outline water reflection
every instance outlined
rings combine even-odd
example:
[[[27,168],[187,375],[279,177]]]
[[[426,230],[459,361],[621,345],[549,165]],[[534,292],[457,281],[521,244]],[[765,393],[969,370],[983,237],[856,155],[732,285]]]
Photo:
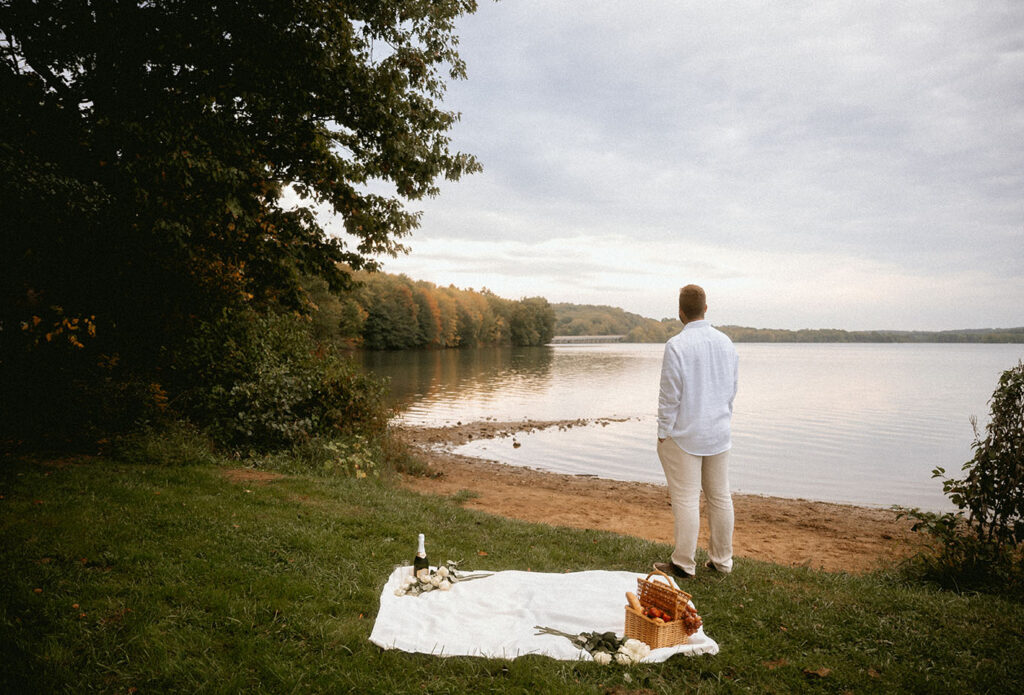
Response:
[[[733,487],[741,492],[879,505],[901,504],[939,510],[949,507],[939,482],[930,478],[933,467],[942,466],[954,474],[971,455],[971,414],[986,422],[988,400],[1002,371],[1015,365],[1023,352],[1020,345],[938,345],[740,344],[740,388],[734,418]],[[366,368],[392,379],[392,398],[406,423],[428,425],[491,419],[505,421],[615,418],[623,422],[520,436],[518,449],[507,440],[472,442],[458,451],[516,465],[630,480],[660,482],[663,476],[654,449],[656,403],[663,345],[617,344],[364,354]]]
[[[402,410],[402,419],[409,424],[436,425],[459,420],[470,421],[490,418],[505,421],[528,419],[545,420],[609,417],[631,417],[650,411],[651,404],[657,397],[658,373],[663,346],[618,344],[519,348],[495,348],[422,352],[366,353],[362,356],[365,369],[390,379],[392,403]]]
[[[364,351],[361,356],[363,368],[389,380],[389,404],[415,420],[415,414],[435,410],[443,403],[452,399],[485,402],[499,400],[501,394],[524,389],[534,391],[546,388],[551,378],[553,349],[548,347],[513,348],[491,347],[493,348],[383,352]]]

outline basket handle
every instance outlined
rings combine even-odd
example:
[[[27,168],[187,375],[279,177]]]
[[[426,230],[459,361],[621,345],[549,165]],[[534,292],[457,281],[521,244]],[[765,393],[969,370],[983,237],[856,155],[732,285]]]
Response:
[[[652,576],[658,575],[664,579],[668,583],[670,587],[680,591],[678,584],[668,575],[660,570],[655,569],[647,575],[646,580],[650,581]]]
[[[647,575],[646,581],[650,581],[652,576],[659,575],[668,583],[669,588],[673,589],[684,596],[688,603],[692,598],[692,595],[681,589],[672,577],[661,571],[655,569]]]

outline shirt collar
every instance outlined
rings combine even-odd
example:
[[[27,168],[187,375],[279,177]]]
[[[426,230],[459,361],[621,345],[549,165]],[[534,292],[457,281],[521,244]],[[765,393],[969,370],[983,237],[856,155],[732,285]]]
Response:
[[[693,328],[700,328],[705,327],[710,325],[708,319],[703,319],[699,320],[691,321],[684,325],[683,330],[687,330]]]

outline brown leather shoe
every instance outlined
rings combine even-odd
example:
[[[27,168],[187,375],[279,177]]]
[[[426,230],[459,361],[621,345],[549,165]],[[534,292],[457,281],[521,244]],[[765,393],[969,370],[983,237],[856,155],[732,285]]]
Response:
[[[654,569],[679,579],[691,579],[695,576],[687,572],[672,562],[655,562],[653,565]]]

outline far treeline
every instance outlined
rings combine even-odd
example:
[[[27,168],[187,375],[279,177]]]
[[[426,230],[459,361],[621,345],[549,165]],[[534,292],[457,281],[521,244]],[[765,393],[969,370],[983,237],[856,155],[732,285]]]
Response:
[[[837,329],[807,329],[795,330],[754,328],[730,325],[716,325],[735,342],[790,342],[915,343],[1024,343],[1024,327],[935,331],[849,331]],[[610,306],[557,303],[552,305],[555,313],[555,335],[564,336],[621,335],[623,342],[664,342],[682,328],[679,319],[651,319]]]
[[[339,295],[330,291],[325,280],[311,280],[308,290],[317,310],[312,318],[318,337],[348,346],[376,350],[395,350],[421,348],[478,347],[495,345],[536,346],[550,342],[554,334],[555,313],[546,299],[539,297],[510,300],[498,296],[488,290],[459,289],[454,286],[440,287],[425,281],[415,281],[402,274],[354,272],[355,288]]]

